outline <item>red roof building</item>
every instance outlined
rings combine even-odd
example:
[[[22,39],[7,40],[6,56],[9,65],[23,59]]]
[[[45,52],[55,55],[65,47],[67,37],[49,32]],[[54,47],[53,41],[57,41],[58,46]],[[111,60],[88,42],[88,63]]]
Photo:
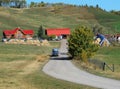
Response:
[[[34,31],[32,30],[22,30],[22,29],[18,27],[19,28],[16,28],[12,30],[4,30],[3,33],[3,37],[6,38],[10,39],[11,38],[32,38],[34,34]]]
[[[68,28],[48,28],[50,29],[46,29],[46,35],[51,36],[51,35],[60,36],[66,36],[70,35],[70,29]]]

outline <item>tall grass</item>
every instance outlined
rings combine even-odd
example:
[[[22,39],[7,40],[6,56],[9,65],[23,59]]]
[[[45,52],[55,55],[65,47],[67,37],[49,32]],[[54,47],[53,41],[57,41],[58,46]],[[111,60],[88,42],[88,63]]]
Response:
[[[100,49],[96,54],[95,58],[99,59],[109,64],[120,64],[120,54],[119,56],[120,52],[120,47],[102,47],[104,48],[100,48]]]
[[[92,72],[98,75],[107,77],[116,79],[120,80],[120,54],[119,56],[120,52],[120,47],[116,47],[110,46],[112,47],[106,47],[100,48],[100,49],[93,58],[94,59],[101,60],[101,61],[106,63],[109,67],[113,68],[113,63],[114,65],[114,72],[112,72],[106,65],[105,67],[105,71],[101,70],[97,70],[97,68],[95,71],[91,70]]]

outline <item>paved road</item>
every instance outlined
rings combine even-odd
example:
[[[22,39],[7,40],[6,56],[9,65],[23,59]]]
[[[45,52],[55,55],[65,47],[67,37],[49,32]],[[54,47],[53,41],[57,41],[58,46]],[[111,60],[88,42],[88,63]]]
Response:
[[[77,68],[72,64],[70,60],[63,60],[68,58],[67,54],[66,56],[67,51],[66,46],[67,48],[66,41],[67,40],[62,40],[61,42],[61,46],[59,51],[60,51],[59,57],[55,58],[51,58],[51,60],[44,66],[43,71],[47,74],[56,78],[65,80],[80,84],[88,85],[91,86],[104,89],[120,89],[120,82],[119,80],[115,80],[102,77],[97,76],[86,72]]]

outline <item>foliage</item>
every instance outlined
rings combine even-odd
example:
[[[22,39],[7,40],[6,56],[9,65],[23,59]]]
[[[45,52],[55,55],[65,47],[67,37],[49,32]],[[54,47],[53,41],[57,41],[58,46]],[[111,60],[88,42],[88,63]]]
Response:
[[[97,25],[94,25],[92,29],[95,36],[97,33],[101,33],[102,35],[103,31],[103,28]]]
[[[120,11],[111,10],[113,11],[109,11],[112,13],[118,15],[120,15]]]
[[[36,3],[35,2],[31,2],[30,5],[30,7],[36,7]]]
[[[39,7],[44,7],[46,5],[42,0],[41,3],[38,4]]]
[[[42,1],[39,3],[35,2],[31,2],[30,5],[30,7],[45,7],[47,3],[45,3]]]
[[[42,26],[43,25],[41,25],[38,30],[37,36],[39,37],[37,38],[41,38],[45,35],[45,31]]]
[[[49,36],[49,38],[50,40],[55,39],[56,36],[54,35],[53,35]]]
[[[71,55],[73,57],[79,60],[81,60],[85,62],[87,62],[87,59],[91,57],[98,49],[98,46],[94,44],[93,43],[93,35],[92,30],[91,30],[86,27],[78,27],[80,28],[76,28],[70,36],[68,40],[69,46],[68,44],[69,48],[69,52]]]
[[[6,6],[18,8],[25,7],[26,5],[26,0],[0,0],[0,6]]]

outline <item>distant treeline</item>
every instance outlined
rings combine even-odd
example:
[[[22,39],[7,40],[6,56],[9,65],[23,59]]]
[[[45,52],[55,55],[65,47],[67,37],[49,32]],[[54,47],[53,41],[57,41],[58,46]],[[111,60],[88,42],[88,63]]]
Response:
[[[26,0],[0,0],[0,6],[9,7],[17,8],[21,8],[30,7],[30,8],[35,7],[41,7],[54,6],[63,6],[67,5],[77,7],[82,7],[95,8],[103,10],[102,8],[100,8],[98,4],[95,6],[88,6],[87,4],[85,5],[74,5],[70,4],[58,3],[46,3],[42,1],[40,2],[36,2],[32,1],[28,6]],[[110,12],[115,14],[120,15],[120,11],[111,10]],[[104,10],[105,10],[106,9],[104,9]]]
[[[117,11],[113,10],[109,12],[113,13],[117,15],[120,15],[120,11]]]
[[[26,0],[0,0],[0,6],[9,7],[19,8],[23,8],[26,7]]]

